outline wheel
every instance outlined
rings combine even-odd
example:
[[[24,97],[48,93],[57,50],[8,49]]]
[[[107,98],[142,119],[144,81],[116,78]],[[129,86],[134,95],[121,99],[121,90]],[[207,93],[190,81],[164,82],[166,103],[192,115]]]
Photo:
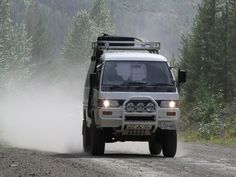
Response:
[[[93,155],[103,155],[105,150],[105,142],[104,133],[102,129],[100,129],[96,128],[94,120],[92,120],[90,128],[90,153]]]
[[[177,131],[175,130],[165,130],[163,136],[164,136],[163,139],[162,148],[164,157],[174,157],[176,155],[177,145]]]
[[[149,141],[149,150],[151,155],[159,155],[160,154],[162,149],[162,145],[160,143],[153,141]]]
[[[84,119],[83,122],[82,132],[83,138],[83,148],[84,152],[89,152],[90,148],[90,131],[86,124],[86,122]]]

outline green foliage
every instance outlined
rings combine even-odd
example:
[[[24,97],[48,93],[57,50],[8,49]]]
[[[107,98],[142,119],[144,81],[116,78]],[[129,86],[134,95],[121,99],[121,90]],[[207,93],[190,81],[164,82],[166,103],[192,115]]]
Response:
[[[45,23],[41,15],[40,8],[39,10],[39,5],[37,2],[33,2],[29,8],[28,9],[28,16],[26,19],[26,27],[28,35],[28,36],[32,38],[32,48],[31,52],[32,58],[32,62],[39,65],[43,63],[53,56],[52,55],[50,48],[50,44],[48,38],[48,34],[46,30]]]
[[[148,40],[156,40],[161,41],[164,47],[162,48],[161,53],[170,58],[173,52],[177,56],[179,55],[178,48],[180,48],[179,37],[180,39],[180,34],[189,30],[197,8],[197,4],[202,0],[190,0],[186,2],[186,0],[180,0],[176,1],[170,0],[123,0],[119,1],[115,0],[104,0],[107,8],[103,12],[108,10],[111,14],[109,18],[115,26],[112,30],[112,33],[116,33],[119,35],[136,36]],[[93,5],[97,2],[94,0],[33,0],[9,0],[11,3],[11,14],[13,22],[19,24],[26,19],[29,15],[27,11],[27,8],[32,6],[33,1],[38,3],[42,18],[47,32],[51,50],[58,57],[61,55],[61,50],[64,46],[64,40],[73,21],[73,16],[74,18],[79,10],[93,11]],[[108,33],[109,31],[105,30],[101,30],[100,33]],[[106,18],[98,19],[105,21]],[[101,4],[98,0],[99,5]]]
[[[213,139],[215,137],[220,137],[220,136],[223,132],[224,131],[226,126],[220,119],[216,117],[216,118],[211,121],[212,122],[206,123],[202,123],[201,122],[200,127],[198,131],[200,137],[207,140]]]
[[[234,88],[235,86],[235,72],[236,66],[235,49],[235,42],[234,38],[236,31],[232,30],[235,24],[235,1],[208,0],[204,0],[199,8],[198,14],[196,17],[193,27],[192,34],[184,36],[182,40],[183,44],[182,52],[181,64],[188,72],[188,81],[184,88],[185,98],[185,102],[192,106],[191,119],[198,124],[198,135],[200,138],[208,140],[217,137],[222,136],[227,129],[227,124],[221,118],[223,105],[223,101],[229,101],[229,98],[233,98],[236,93]]]
[[[82,64],[87,61],[91,52],[91,47],[90,47],[92,42],[95,38],[97,33],[96,25],[95,24],[90,18],[90,16],[88,12],[84,10],[83,10],[78,13],[78,14],[73,23],[67,39],[66,42],[64,50],[64,56],[67,61],[72,64],[76,64],[80,63]]]
[[[230,100],[230,98],[233,98],[236,93],[233,88],[235,87],[235,69],[236,64],[235,51],[231,48],[233,48],[235,44],[235,40],[232,40],[234,32],[233,33],[231,25],[236,24],[234,18],[232,18],[234,13],[229,13],[230,5],[228,1],[216,0],[204,0],[199,8],[198,15],[196,16],[192,31],[192,34],[186,36],[182,38],[183,47],[182,51],[181,64],[188,72],[188,78],[189,82],[185,85],[185,89],[187,93],[186,97],[189,101],[193,102],[195,101],[191,92],[194,92],[200,85],[200,80],[202,79],[206,81],[210,86],[213,93],[217,93],[220,90],[222,90],[224,99],[226,101]]]
[[[24,0],[24,3],[26,7],[32,6],[31,5],[33,0]]]
[[[216,94],[212,94],[209,90],[210,90],[204,82],[202,82],[202,86],[198,88],[194,94],[196,98],[196,102],[194,103],[191,116],[194,121],[194,122],[198,123],[199,126],[198,131],[200,137],[204,139],[211,139],[212,137],[219,136],[223,131],[225,127],[225,125],[221,120],[220,118],[223,107],[222,102],[222,93],[220,92]]]
[[[86,65],[90,60],[89,59],[91,55],[91,43],[96,40],[96,38],[99,34],[103,33],[107,33],[111,34],[113,31],[113,26],[111,22],[111,18],[108,10],[103,0],[96,0],[92,9],[91,13],[88,12],[84,10],[80,10],[77,15],[73,22],[67,38],[63,52],[65,58],[67,62],[74,65],[75,64],[79,64],[82,66]]]
[[[27,36],[24,24],[20,25],[15,25],[14,29],[10,19],[9,5],[7,0],[2,0],[0,3],[0,14],[1,12],[0,21],[0,59],[0,72],[1,78],[0,76],[1,89],[8,91],[13,89],[20,83],[22,83],[27,80],[30,76],[30,68],[29,64],[30,60],[31,40]]]
[[[9,4],[7,0],[3,0],[1,1],[0,2],[0,85],[1,85],[0,87],[3,87],[4,83],[3,83],[6,79],[6,72],[8,68],[8,60],[10,57],[11,38],[10,33],[11,29],[10,20],[9,15],[10,17]]]
[[[114,32],[114,27],[111,21],[111,16],[109,11],[104,0],[95,0],[94,3],[93,7],[91,11],[90,16],[91,20],[93,20],[97,26],[99,34],[100,33],[105,33],[110,34]]]
[[[236,11],[235,0],[203,0],[194,22],[191,34],[185,35],[182,39],[183,47],[181,51],[182,56],[181,59],[181,66],[187,70],[188,74],[188,81],[184,87],[184,95],[186,107],[192,110],[191,114],[189,118],[194,121],[189,121],[199,125],[198,132],[199,137],[208,140],[221,135],[225,131],[227,126],[221,118],[223,105],[223,102],[228,102],[236,95],[235,84],[236,57],[235,52],[235,37],[236,31],[234,27],[236,24],[235,15]]]

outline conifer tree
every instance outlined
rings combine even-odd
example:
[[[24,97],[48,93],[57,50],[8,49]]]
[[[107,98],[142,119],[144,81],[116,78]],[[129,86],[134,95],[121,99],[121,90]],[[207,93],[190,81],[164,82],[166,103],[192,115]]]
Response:
[[[220,4],[220,0],[204,0],[199,8],[197,16],[196,16],[192,31],[192,35],[188,36],[188,41],[183,41],[184,45],[183,44],[182,61],[181,59],[182,66],[185,66],[189,72],[189,81],[186,85],[187,99],[190,101],[194,101],[194,92],[197,88],[201,86],[202,81],[206,82],[209,88],[211,93],[216,93],[223,89],[224,89],[220,78],[222,78],[223,72],[223,67],[222,54],[223,50],[222,45],[222,29],[219,17],[221,13]]]
[[[111,16],[109,11],[104,0],[95,0],[94,3],[92,10],[90,14],[90,18],[95,22],[99,31],[99,33],[105,33],[110,34],[114,33],[114,27],[112,23]]]
[[[110,34],[114,32],[112,23],[111,22],[111,17],[109,11],[106,6],[104,0],[96,0],[90,13],[84,10],[79,11],[76,18],[75,18],[68,35],[66,40],[64,50],[63,49],[64,58],[68,61],[72,61],[70,62],[80,64],[82,65],[86,63],[88,63],[91,53],[91,45],[93,41],[95,41],[97,36],[102,33],[106,33]]]
[[[189,72],[189,81],[186,85],[185,89],[187,94],[186,97],[189,100],[194,101],[193,96],[196,89],[202,85],[197,84],[203,80],[208,86],[212,94],[215,94],[221,91],[223,92],[224,100],[228,101],[236,95],[235,85],[236,77],[236,54],[235,50],[236,44],[236,0],[204,0],[202,4],[199,8],[198,14],[194,22],[192,33],[188,38],[183,40],[182,58],[181,62],[182,66],[186,67]]]
[[[50,48],[50,44],[48,38],[48,34],[46,30],[45,24],[38,6],[40,5],[35,1],[33,1],[33,2],[29,4],[28,11],[28,15],[26,19],[26,30],[27,28],[28,37],[32,37],[32,49],[31,54],[32,58],[31,60],[32,64],[34,64],[36,70],[40,70],[41,67],[45,67],[49,64],[52,57],[52,53]]]
[[[91,45],[92,41],[96,38],[97,30],[96,26],[92,20],[91,20],[88,12],[84,10],[82,10],[78,12],[77,16],[74,20],[67,38],[65,46],[63,53],[65,58],[68,62],[69,63],[75,64],[79,64],[83,65],[88,60],[91,50]]]
[[[21,86],[28,82],[30,77],[31,77],[31,66],[30,62],[31,56],[31,40],[27,35],[27,34],[24,23],[20,25],[16,25],[15,29],[12,31],[11,40],[11,57],[8,64],[7,79],[8,79],[7,84],[8,89],[11,89],[16,87]]]
[[[10,13],[8,0],[1,0],[0,3],[0,73],[0,78],[1,86],[6,91],[13,88],[17,86],[17,84],[21,83],[27,80],[30,76],[29,67],[30,69],[29,62],[30,58],[31,42],[26,33],[25,26],[23,25],[16,25],[14,29],[10,19]]]
[[[10,57],[11,40],[10,31],[11,31],[10,18],[9,4],[8,0],[1,0],[0,3],[0,84],[2,87],[3,83],[2,83],[5,78],[6,71],[8,67],[8,60]]]
[[[232,98],[235,97],[236,93],[236,55],[236,17],[236,0],[228,0],[228,14],[229,22],[228,33],[229,31],[228,38],[228,49],[229,61],[229,65],[231,69],[231,71],[229,74],[230,80],[229,80],[231,84],[229,88],[229,89],[232,94],[231,94],[228,96]]]

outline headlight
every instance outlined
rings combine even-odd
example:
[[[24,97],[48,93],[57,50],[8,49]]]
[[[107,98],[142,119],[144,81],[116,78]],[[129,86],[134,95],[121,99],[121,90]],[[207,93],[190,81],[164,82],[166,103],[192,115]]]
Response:
[[[135,107],[134,103],[128,103],[126,106],[126,111],[129,112],[134,112],[135,111]]]
[[[178,101],[162,101],[160,105],[161,108],[174,108],[178,107]]]
[[[155,110],[155,105],[152,103],[148,103],[146,107],[147,112],[154,112]]]
[[[169,107],[171,108],[175,108],[176,106],[176,102],[172,101],[169,102]]]
[[[114,100],[103,100],[102,104],[103,102],[103,105],[102,106],[106,108],[111,107],[118,107],[119,105],[118,101]]]
[[[110,105],[110,101],[106,100],[103,101],[103,106],[105,107],[109,107]]]

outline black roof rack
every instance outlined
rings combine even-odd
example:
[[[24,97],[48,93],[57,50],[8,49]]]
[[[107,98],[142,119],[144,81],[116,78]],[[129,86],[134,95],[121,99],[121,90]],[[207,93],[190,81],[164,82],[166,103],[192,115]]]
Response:
[[[158,55],[160,48],[160,42],[144,42],[141,40],[137,38],[131,37],[113,36],[112,36],[105,34],[102,36],[100,36],[97,38],[97,42],[93,42],[92,47],[92,48],[94,51],[94,57],[97,58],[101,56],[104,50],[130,50],[143,51],[147,51],[151,53],[157,53]]]

